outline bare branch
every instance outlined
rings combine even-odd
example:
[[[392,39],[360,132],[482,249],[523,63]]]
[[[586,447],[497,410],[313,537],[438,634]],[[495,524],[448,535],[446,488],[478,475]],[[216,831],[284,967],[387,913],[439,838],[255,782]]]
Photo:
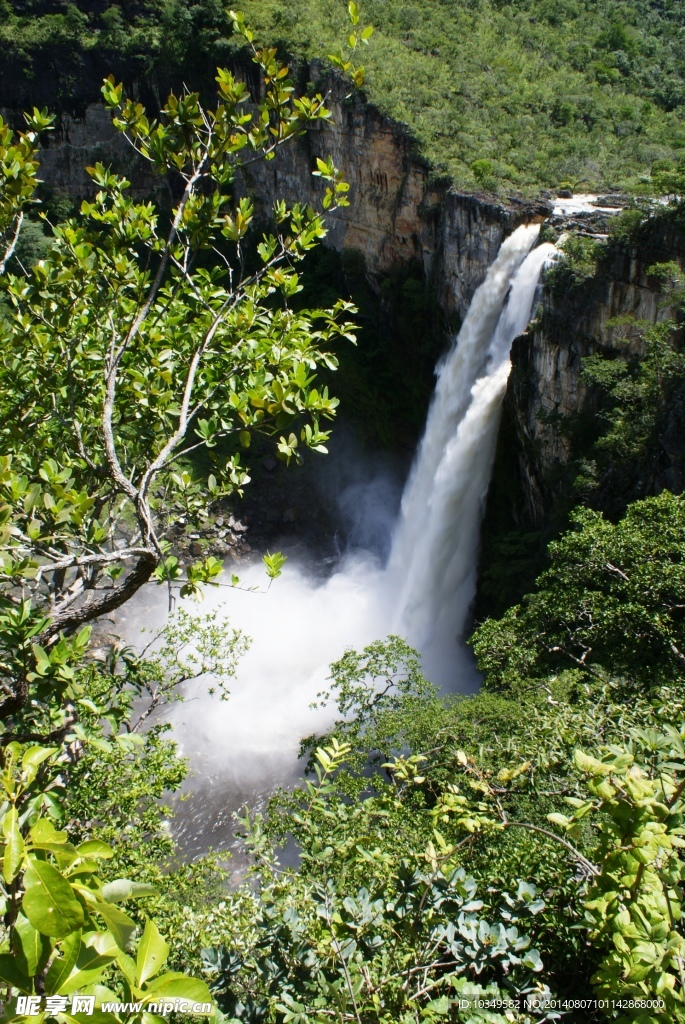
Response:
[[[4,254],[4,255],[0,261],[0,275],[4,274],[7,264],[14,253],[19,237],[23,221],[23,211],[21,211],[17,214],[16,221],[16,225],[14,233]]]
[[[625,582],[630,582],[630,579],[628,575],[620,569],[609,562],[605,562],[605,568],[609,571],[621,577]]]
[[[91,620],[115,610],[131,598],[143,584],[147,582],[159,563],[159,556],[153,551],[144,548],[143,553],[134,567],[119,586],[107,591],[98,591],[77,608],[67,608],[63,609],[58,606],[49,624],[36,638],[36,642],[44,644],[56,637],[61,630],[71,631]]]
[[[103,410],[103,434],[108,465],[113,478],[120,487],[135,503],[139,511],[138,491],[124,474],[116,452],[112,422],[115,398],[118,366],[124,353],[138,334],[152,307],[160,288],[168,265],[171,249],[177,236],[185,208],[193,192],[195,186],[202,176],[202,171],[208,157],[208,151],[206,151],[197,169],[186,185],[175,215],[155,277],[144,302],[120,345],[114,352],[107,370],[105,399]],[[152,535],[149,511],[145,507],[143,515],[144,522]]]
[[[591,862],[570,843],[566,840],[553,832],[542,827],[530,823],[503,821],[503,827],[519,827],[540,833],[560,844],[566,848],[573,856],[576,861],[584,867],[588,874],[596,877],[601,874],[601,869]]]
[[[75,556],[66,556],[59,560],[43,564],[39,568],[36,578],[38,581],[44,572],[53,572],[74,567],[95,566],[107,565],[115,562],[141,556],[149,553],[147,548],[126,548],[112,552],[95,553],[87,555]]]

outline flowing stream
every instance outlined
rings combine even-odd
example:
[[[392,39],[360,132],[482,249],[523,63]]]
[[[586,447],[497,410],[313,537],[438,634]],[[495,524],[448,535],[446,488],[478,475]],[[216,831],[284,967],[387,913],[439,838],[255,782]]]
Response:
[[[387,565],[367,550],[348,551],[326,582],[317,581],[289,561],[282,576],[265,595],[230,590],[208,595],[204,608],[219,606],[230,622],[252,637],[252,646],[241,662],[231,698],[226,704],[205,695],[176,706],[170,716],[176,737],[194,772],[187,786],[191,798],[179,806],[175,831],[187,855],[229,844],[233,829],[231,813],[245,801],[256,803],[277,784],[286,784],[298,775],[296,755],[300,738],[327,728],[333,710],[310,707],[327,682],[328,666],[350,646],[359,648],[392,632],[405,636],[421,652],[426,675],[446,691],[471,692],[478,686],[477,672],[462,638],[475,590],[480,522],[493,463],[501,406],[510,370],[511,342],[527,327],[541,270],[554,248],[547,243],[534,248],[540,225],[524,225],[515,230],[504,242],[482,285],[476,292],[457,338],[438,370],[438,379],[422,442],[404,492]],[[247,585],[263,583],[262,566],[253,566],[243,576]]]

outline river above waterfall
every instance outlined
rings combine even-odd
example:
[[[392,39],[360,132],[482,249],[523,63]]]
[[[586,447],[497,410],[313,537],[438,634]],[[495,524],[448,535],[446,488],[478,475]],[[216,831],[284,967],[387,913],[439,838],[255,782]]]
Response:
[[[437,381],[423,439],[404,490],[398,518],[392,526],[394,512],[356,495],[357,506],[383,521],[391,539],[389,556],[353,543],[325,579],[291,558],[280,579],[265,591],[264,567],[252,565],[241,576],[243,587],[258,587],[254,592],[223,587],[208,590],[200,611],[215,609],[231,627],[238,628],[251,638],[250,649],[241,660],[229,702],[197,692],[167,713],[182,753],[189,758],[192,772],[173,827],[183,853],[192,855],[231,844],[234,811],[246,802],[255,805],[278,785],[289,785],[302,770],[296,757],[301,738],[326,730],[335,716],[335,708],[311,708],[326,683],[329,665],[349,647],[360,648],[391,633],[403,636],[421,652],[425,675],[445,692],[473,692],[479,684],[474,660],[463,639],[476,584],[479,532],[494,456],[501,407],[510,370],[510,344],[528,325],[541,270],[555,249],[547,243],[534,248],[541,226],[524,224],[507,238],[473,299],[458,336],[437,369]],[[142,621],[155,628],[165,616],[160,591],[147,587],[130,608],[122,628],[130,641]],[[356,537],[373,534],[361,528]]]

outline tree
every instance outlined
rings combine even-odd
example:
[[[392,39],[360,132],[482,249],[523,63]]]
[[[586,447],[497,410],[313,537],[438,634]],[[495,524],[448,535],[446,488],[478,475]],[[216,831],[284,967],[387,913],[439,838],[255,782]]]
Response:
[[[299,812],[294,818],[304,866],[300,872],[281,872],[260,818],[245,819],[247,842],[254,855],[259,904],[245,907],[245,892],[231,899],[224,912],[233,943],[205,952],[206,971],[219,1006],[234,1021],[282,1021],[297,1024],[325,1020],[377,1024],[432,1022],[455,1018],[472,1022],[553,1019],[555,1014],[536,1010],[534,999],[549,999],[550,992],[538,976],[544,966],[527,933],[523,930],[544,907],[533,886],[519,881],[512,895],[504,891],[477,898],[477,884],[460,865],[455,851],[430,849],[402,857],[377,840],[379,831],[392,836],[388,824],[410,799],[415,782],[422,782],[403,759],[389,767],[397,779],[397,791],[367,797],[357,805],[339,801],[334,778],[352,749],[334,740],[315,752],[316,777],[299,795]],[[510,999],[510,1013],[500,1008]]]
[[[0,117],[0,275],[2,275],[15,249],[23,223],[25,207],[32,201],[37,182],[38,161],[37,152],[40,132],[48,128],[52,119],[45,113],[34,109],[33,114],[26,117],[28,131],[20,133],[16,138],[7,124]]]
[[[652,178],[655,187],[658,193],[668,197],[670,201],[674,203],[678,206],[682,206],[683,196],[685,196],[685,164],[682,160],[677,163],[675,167],[671,166],[669,169],[660,168],[653,171]]]
[[[341,721],[314,752],[315,779],[271,802],[267,815],[245,816],[245,835],[254,859],[253,878],[207,915],[196,914],[191,932],[204,935],[213,949],[205,954],[206,973],[221,1008],[237,1021],[355,1021],[370,1024],[448,1019],[462,1022],[553,1019],[570,1010],[578,1021],[596,1021],[598,1008],[607,1019],[642,1024],[685,1020],[685,942],[682,937],[685,752],[682,696],[670,687],[623,705],[619,688],[610,684],[594,690],[575,681],[571,701],[563,700],[564,681],[547,678],[544,694],[529,690],[509,699],[485,694],[439,701],[417,676],[411,652],[394,641],[349,654],[333,668],[339,707],[356,708],[363,724]],[[297,871],[279,865],[275,852],[287,840],[296,842],[300,858]],[[384,755],[387,775],[369,774],[367,756]],[[585,1016],[577,1001],[594,997],[607,1001]],[[544,900],[521,877],[534,880]]]
[[[26,276],[8,275],[4,286],[13,308],[4,324],[0,365],[0,490],[3,496],[0,643],[4,692],[0,715],[10,726],[4,740],[27,738],[52,715],[57,740],[73,720],[69,664],[87,649],[86,623],[121,606],[149,579],[180,585],[182,596],[219,576],[222,564],[210,557],[190,566],[185,577],[164,540],[164,522],[181,508],[195,512],[218,496],[240,491],[249,480],[239,455],[256,431],[271,439],[280,458],[300,458],[301,448],[324,451],[327,434],[320,423],[333,417],[337,402],[315,384],[317,368],[337,366],[329,345],[339,337],[354,341],[349,304],[341,301],[328,310],[291,310],[289,301],[301,288],[295,265],[325,236],[323,215],[301,204],[275,203],[272,230],[255,239],[253,203],[240,193],[240,169],[257,159],[272,159],[277,149],[329,116],[322,95],[298,96],[274,49],[257,49],[241,15],[233,14],[234,30],[243,36],[262,75],[263,91],[257,98],[228,70],[217,71],[218,106],[205,110],[196,93],[170,95],[158,118],[152,119],[110,79],[103,85],[104,100],[140,158],[166,177],[174,199],[170,211],[131,197],[129,182],[101,165],[88,169],[97,191],[78,217],[55,228],[51,251]],[[35,176],[34,134],[8,146],[25,154],[20,188],[6,186],[7,232],[17,228]],[[330,160],[317,160],[323,210],[346,204],[347,185]],[[201,481],[191,459],[202,448],[212,469]],[[353,4],[351,49],[365,36]],[[341,54],[335,62],[359,80],[364,73]],[[267,559],[268,575],[278,576],[281,560]]]
[[[609,357],[597,354],[584,358],[580,380],[603,393],[604,401],[597,418],[602,431],[592,450],[593,460],[583,466],[590,486],[606,484],[620,485],[619,481],[640,478],[642,494],[654,493],[668,468],[669,435],[673,430],[670,420],[680,400],[685,376],[685,354],[678,348],[677,320],[669,319],[649,325],[628,316],[607,322],[618,345],[634,342],[638,353],[625,356],[619,349]],[[662,305],[677,313],[683,305],[683,274],[675,263],[655,265],[649,268],[650,275],[661,280],[664,293]]]
[[[301,289],[295,266],[326,233],[322,214],[300,204],[276,203],[268,232],[254,239],[252,202],[240,192],[240,168],[257,159],[271,159],[278,148],[329,116],[322,95],[298,96],[274,49],[258,49],[240,14],[231,14],[235,30],[247,42],[262,79],[258,97],[226,69],[217,71],[218,106],[206,110],[195,93],[170,94],[158,118],[152,119],[109,78],[102,87],[106,104],[140,157],[166,178],[173,200],[169,210],[130,197],[130,183],[102,164],[88,170],[98,191],[72,220],[53,228],[54,240],[46,257],[21,276],[7,272],[36,183],[38,133],[51,122],[36,111],[18,138],[0,123],[0,283],[12,306],[0,323],[0,690],[0,851],[2,855],[0,974],[6,1003],[20,992],[24,1008],[12,1002],[8,1011],[80,1020],[78,1006],[67,1007],[74,993],[138,1004],[134,1016],[154,1022],[154,1005],[178,998],[214,1013],[205,982],[163,969],[170,949],[154,922],[147,918],[138,941],[136,920],[116,904],[155,894],[149,884],[107,875],[107,861],[127,860],[102,838],[75,836],[85,824],[64,822],[70,771],[85,750],[126,757],[141,747],[154,753],[155,735],[141,740],[131,719],[133,695],[148,695],[151,709],[172,698],[177,684],[218,669],[222,688],[245,644],[242,637],[211,626],[194,632],[190,651],[182,617],[156,660],[111,656],[108,671],[89,662],[90,621],[119,607],[152,577],[189,595],[222,573],[219,561],[205,558],[183,574],[164,540],[164,519],[179,505],[192,512],[249,482],[239,456],[256,431],[271,439],[283,459],[299,458],[301,447],[325,451],[320,419],[332,419],[337,402],[314,386],[317,368],[337,365],[327,346],[338,337],[354,340],[344,301],[327,310],[292,311],[288,301]],[[344,204],[348,186],[330,160],[317,161],[324,211]],[[352,3],[348,52],[369,38]],[[190,455],[206,450],[214,471],[200,485]],[[364,75],[342,51],[333,61],[359,83]],[[99,1011],[102,1020],[114,1023],[131,1014],[115,1008]],[[283,558],[265,557],[269,577],[278,577]],[[162,750],[163,778],[179,780],[168,761]],[[155,789],[142,789],[143,804]]]
[[[106,843],[93,838],[76,845],[43,812],[49,767],[60,761],[60,749],[34,745],[23,749],[15,741],[3,749],[2,784],[3,885],[2,902],[4,934],[0,954],[0,979],[7,989],[7,997],[20,993],[10,1016],[36,1015],[43,1006],[47,1016],[73,1022],[88,1014],[87,1003],[79,1008],[73,997],[94,1001],[122,999],[139,1004],[138,1018],[153,1004],[175,999],[202,1006],[204,1015],[212,1013],[213,1001],[205,982],[173,972],[161,973],[170,950],[153,921],[147,920],[134,958],[136,923],[117,904],[156,893],[151,886],[120,877],[104,883],[100,875],[102,863],[113,857],[114,850]],[[103,1016],[113,1024],[129,1014],[111,1010]]]
[[[623,678],[631,693],[674,681],[682,685],[685,669],[685,636],[682,613],[685,602],[685,505],[682,498],[666,493],[631,504],[620,522],[613,524],[596,511],[580,508],[571,515],[573,529],[549,546],[550,568],[538,577],[535,591],[497,620],[487,620],[474,632],[472,643],[488,688],[506,688],[523,679],[539,680],[576,666],[585,679]]]

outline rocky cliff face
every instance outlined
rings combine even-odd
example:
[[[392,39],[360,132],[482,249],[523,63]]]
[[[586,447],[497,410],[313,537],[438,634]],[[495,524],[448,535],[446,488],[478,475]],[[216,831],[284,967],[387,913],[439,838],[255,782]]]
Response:
[[[348,97],[340,81],[320,80],[319,87],[330,91],[331,120],[295,143],[283,148],[272,162],[252,164],[243,184],[256,195],[266,216],[276,196],[316,204],[322,194],[321,182],[311,174],[317,156],[331,156],[350,182],[349,206],[330,217],[326,244],[336,250],[356,250],[363,255],[368,282],[378,291],[384,278],[401,267],[420,268],[442,312],[462,317],[506,235],[522,222],[547,218],[552,210],[548,202],[501,201],[485,195],[459,193],[433,177],[403,127],[388,119],[358,95]],[[649,232],[637,246],[611,246],[597,276],[560,292],[545,286],[541,299],[543,314],[534,328],[514,345],[513,370],[506,399],[504,424],[507,471],[499,477],[516,476],[516,500],[508,496],[513,520],[523,528],[540,527],[556,498],[554,480],[568,458],[568,445],[557,418],[592,411],[592,400],[579,381],[582,356],[616,345],[607,321],[626,313],[652,322],[664,315],[656,282],[646,274],[649,265],[673,259],[685,264],[685,236],[674,228],[662,226]],[[100,104],[90,104],[82,117],[64,113],[41,156],[42,176],[51,191],[76,197],[88,194],[92,185],[83,167],[100,159],[129,175],[140,195],[162,190],[167,186],[141,165],[124,139],[112,129],[109,116]],[[664,476],[664,485],[683,488],[681,441],[671,442],[670,475]],[[315,65],[303,71],[303,77],[316,79],[320,71]]]
[[[512,354],[513,367],[505,404],[505,423],[515,431],[513,441],[521,498],[514,515],[523,528],[541,527],[560,493],[557,484],[570,457],[568,435],[559,427],[562,419],[582,415],[590,418],[597,411],[597,398],[580,382],[581,358],[596,352],[638,354],[640,342],[619,343],[617,330],[608,324],[614,318],[627,315],[652,324],[671,315],[657,278],[647,272],[654,263],[673,261],[685,266],[685,233],[671,223],[658,220],[641,231],[636,243],[610,243],[593,277],[560,288],[547,281],[541,292],[541,312],[530,331],[515,342]],[[676,402],[670,413],[669,427],[661,440],[663,451],[662,466],[657,480],[624,482],[636,491],[631,497],[667,487],[678,492],[684,488],[685,436],[680,429],[684,414]],[[509,458],[512,453],[510,437]]]
[[[338,250],[351,249],[363,252],[369,277],[374,281],[401,265],[420,263],[443,311],[463,315],[506,235],[522,222],[546,217],[550,211],[549,203],[515,199],[499,202],[485,195],[462,194],[431,178],[429,167],[415,153],[412,141],[401,126],[391,121],[357,95],[348,98],[338,82],[328,80],[322,86],[330,91],[331,120],[296,146],[286,147],[272,163],[255,165],[252,182],[266,207],[278,194],[292,200],[314,202],[321,190],[311,171],[317,157],[330,155],[350,183],[349,206],[332,217],[327,243]]]
[[[113,129],[110,115],[101,103],[92,103],[86,107],[82,117],[67,113],[62,114],[56,122],[53,131],[45,136],[45,144],[40,157],[40,176],[48,190],[60,195],[78,199],[91,195],[94,190],[92,180],[86,172],[86,167],[100,162],[115,169],[132,180],[132,193],[138,197],[153,194],[164,187],[160,178],[152,174],[150,167],[140,159],[124,137]],[[1,110],[2,115],[11,121],[18,121],[11,111]]]
[[[312,175],[316,157],[330,155],[350,183],[350,205],[329,218],[329,233],[326,244],[338,250],[349,249],[363,253],[369,279],[377,285],[388,272],[409,264],[421,266],[444,312],[463,314],[505,236],[521,222],[547,216],[550,204],[515,200],[500,202],[485,195],[462,194],[449,189],[448,184],[432,180],[429,167],[416,154],[409,134],[357,95],[348,98],[340,81],[328,79],[318,85],[329,93],[330,121],[294,144],[285,146],[271,163],[255,163],[245,175],[247,187],[252,186],[266,215],[276,197],[316,203],[322,191],[319,180]],[[130,176],[139,195],[158,191],[163,185],[142,165],[124,139],[112,129],[108,114],[99,103],[88,104],[82,117],[67,113],[62,114],[41,155],[41,173],[48,190],[80,198],[93,190],[84,168],[99,160]],[[318,69],[313,65],[304,77],[318,78]],[[17,111],[4,111],[15,122]]]
[[[568,527],[568,514],[575,505],[588,502],[613,518],[619,518],[628,502],[668,489],[678,493],[685,490],[685,382],[672,396],[657,447],[625,466],[603,469],[597,489],[580,494],[575,483],[583,462],[594,459],[593,444],[601,429],[602,394],[586,387],[581,379],[582,359],[597,352],[611,357],[638,355],[641,341],[618,341],[622,331],[609,325],[612,318],[628,316],[654,323],[670,314],[657,279],[647,271],[653,264],[674,261],[685,267],[685,231],[659,220],[645,224],[633,243],[609,242],[593,276],[573,279],[571,275],[549,274],[540,288],[538,314],[527,332],[513,343],[512,364],[482,530],[478,591],[472,613],[477,621],[500,615],[533,589],[535,580],[547,564],[547,544]]]

